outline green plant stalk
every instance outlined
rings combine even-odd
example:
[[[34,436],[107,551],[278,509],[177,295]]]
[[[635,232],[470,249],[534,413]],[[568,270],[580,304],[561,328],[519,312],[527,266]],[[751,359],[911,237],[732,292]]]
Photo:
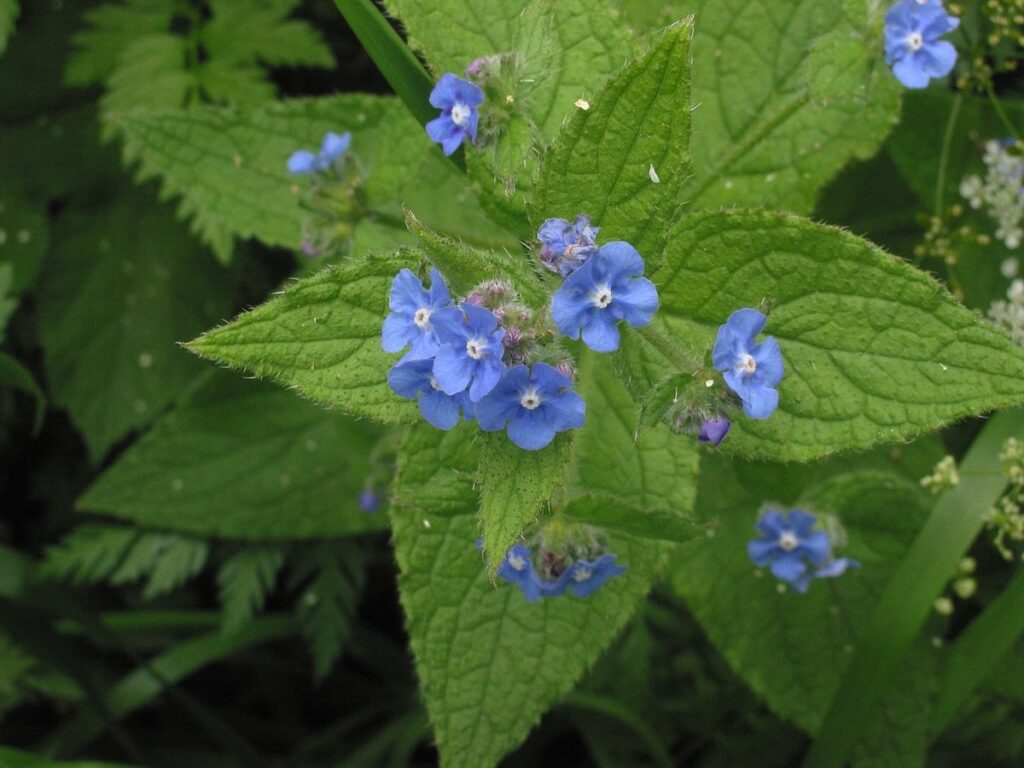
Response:
[[[846,765],[851,751],[876,716],[878,704],[932,609],[933,600],[943,589],[963,556],[982,527],[984,515],[1004,491],[1007,479],[1000,473],[990,471],[1000,468],[999,454],[1005,439],[1024,433],[1024,410],[1014,410],[998,414],[989,421],[961,462],[961,483],[942,496],[880,600],[862,635],[830,705],[822,726],[803,763],[804,768],[841,768]]]
[[[388,21],[371,0],[335,0],[335,5],[391,87],[419,123],[424,124],[438,116],[437,110],[430,105],[429,98],[434,85],[432,77],[392,27]],[[465,161],[461,155],[453,155],[452,159],[461,170],[465,172]]]
[[[932,735],[936,736],[945,729],[956,713],[958,708],[968,697],[994,670],[1024,632],[1024,568],[1019,568],[1004,590],[968,627],[945,652],[940,670],[939,686],[932,717]]]

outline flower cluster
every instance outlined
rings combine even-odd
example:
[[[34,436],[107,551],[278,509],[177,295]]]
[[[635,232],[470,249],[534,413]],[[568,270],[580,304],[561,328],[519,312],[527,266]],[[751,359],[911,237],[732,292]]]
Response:
[[[538,450],[550,444],[557,432],[582,427],[586,415],[583,399],[572,390],[572,381],[549,364],[539,361],[528,367],[519,361],[522,347],[533,338],[532,312],[516,304],[510,288],[497,281],[474,290],[460,305],[455,304],[440,272],[432,268],[430,290],[425,289],[419,278],[406,268],[393,279],[389,305],[391,310],[382,327],[382,348],[389,353],[406,352],[386,377],[392,390],[404,397],[417,400],[423,418],[440,429],[452,429],[461,418],[475,419],[484,431],[506,430],[513,443],[526,450]]]
[[[557,597],[568,591],[577,597],[584,598],[590,596],[609,580],[624,573],[626,568],[616,562],[618,555],[605,553],[589,559],[569,559],[544,547],[538,548],[538,556],[541,566],[535,566],[533,553],[529,547],[520,544],[511,547],[498,570],[498,576],[503,580],[520,588],[527,602],[534,602],[544,597]]]
[[[779,343],[772,337],[767,337],[759,344],[754,341],[767,322],[766,315],[752,308],[744,308],[732,313],[725,323],[720,327],[712,353],[712,361],[715,368],[723,373],[726,384],[740,398],[745,415],[758,420],[767,418],[777,409],[779,396],[776,389],[785,374]],[[722,428],[717,427],[712,431],[709,425],[709,438]]]
[[[748,556],[758,567],[768,567],[776,578],[791,585],[798,592],[805,593],[813,579],[837,577],[850,568],[860,567],[858,562],[848,558],[835,558],[833,554],[833,541],[825,531],[815,530],[818,518],[802,509],[793,509],[785,513],[773,509],[765,512],[754,525],[760,535],[748,543]]]
[[[1014,279],[1008,288],[1006,300],[995,300],[989,308],[989,317],[998,325],[1007,331],[1018,345],[1024,346],[1024,280]]]
[[[947,455],[936,464],[932,474],[921,479],[920,483],[922,487],[929,490],[935,495],[959,485],[960,477],[954,456]]]
[[[573,224],[561,219],[547,219],[537,235],[542,244],[539,252],[542,263],[565,277],[564,283],[554,295],[551,304],[551,315],[560,333],[572,339],[582,338],[587,347],[599,352],[613,352],[621,345],[617,322],[623,320],[633,327],[641,327],[650,323],[659,305],[657,290],[651,281],[644,277],[644,261],[635,248],[627,242],[613,241],[598,247],[596,243],[597,228],[592,227],[586,215],[579,215]]]
[[[1010,249],[1018,248],[1024,238],[1024,152],[1024,145],[1009,139],[1000,141],[991,140],[986,142],[983,160],[986,167],[985,179],[973,174],[964,178],[960,185],[960,192],[973,209],[980,209],[984,206],[987,212],[997,223],[995,236]]]
[[[1007,561],[1014,558],[1013,548],[1015,544],[1019,548],[1024,541],[1024,444],[1016,438],[1009,438],[1004,444],[1000,457],[1009,486],[1005,494],[985,516],[986,527],[995,532],[994,546]]]
[[[957,49],[949,42],[940,38],[958,28],[960,20],[948,14],[940,0],[901,0],[890,9],[885,18],[885,48],[886,60],[898,80],[908,88],[925,88],[932,78],[944,77],[952,71],[957,59]]]

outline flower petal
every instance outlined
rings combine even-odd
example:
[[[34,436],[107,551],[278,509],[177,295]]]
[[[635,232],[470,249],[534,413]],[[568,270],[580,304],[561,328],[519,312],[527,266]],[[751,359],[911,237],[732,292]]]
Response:
[[[774,337],[767,337],[752,353],[757,366],[755,376],[758,383],[765,386],[776,387],[782,380],[784,373],[784,368],[781,350],[777,341]]]
[[[648,324],[657,310],[659,305],[658,293],[653,283],[645,278],[637,278],[629,281],[623,288],[617,288],[614,292],[612,303],[610,307],[616,315],[634,327],[638,327]]]
[[[922,69],[927,75],[933,78],[944,77],[951,72],[957,60],[957,51],[953,44],[947,41],[937,41],[923,49],[919,53]]]
[[[774,575],[781,580],[789,582],[794,582],[807,571],[807,566],[800,558],[791,553],[786,553],[771,563],[771,570]]]
[[[313,153],[306,150],[300,150],[295,152],[288,158],[287,165],[288,171],[293,174],[309,174],[317,172],[317,158]]]
[[[340,157],[349,147],[351,140],[351,132],[346,132],[340,135],[333,132],[327,132],[324,137],[321,148],[321,154],[332,161]]]
[[[469,385],[473,374],[474,362],[466,353],[464,348],[458,348],[447,343],[439,349],[434,360],[433,373],[438,384],[446,394],[453,395],[465,390]]]
[[[545,418],[539,409],[531,411],[521,407],[518,413],[509,421],[507,431],[510,440],[516,445],[526,450],[539,450],[547,446],[554,439],[556,431],[553,425]]]
[[[620,336],[614,316],[609,311],[596,311],[590,315],[590,321],[582,327],[582,337],[587,346],[598,352],[613,352],[619,348]]]
[[[908,55],[894,64],[892,68],[893,73],[900,82],[905,86],[909,88],[916,89],[925,88],[928,84],[929,78],[915,56]]]
[[[449,430],[456,426],[459,420],[459,406],[456,397],[446,395],[431,388],[427,393],[420,397],[419,402],[420,411],[425,420],[437,428],[444,430]]]
[[[744,341],[747,348],[753,347],[754,338],[759,334],[766,324],[767,317],[758,310],[750,308],[743,308],[733,312],[727,320],[726,324],[736,337]]]
[[[767,387],[749,386],[741,396],[744,413],[749,417],[755,419],[766,419],[777,409],[779,397],[777,390]]]
[[[774,540],[755,539],[748,542],[747,547],[749,557],[757,566],[764,567],[770,564],[774,557],[781,551]]]
[[[390,388],[396,393],[403,397],[412,399],[422,392],[432,391],[429,381],[432,362],[428,360],[417,360],[401,363],[391,368],[387,375],[387,381]]]

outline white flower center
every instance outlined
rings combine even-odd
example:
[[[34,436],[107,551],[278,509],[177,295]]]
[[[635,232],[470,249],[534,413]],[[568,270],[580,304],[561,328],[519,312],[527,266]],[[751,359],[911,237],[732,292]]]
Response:
[[[436,391],[442,391],[442,389],[434,376],[430,376],[429,382],[431,387]]]
[[[466,350],[469,357],[475,360],[481,359],[485,354],[487,347],[486,343],[482,340],[478,339],[469,339],[466,344]]]
[[[912,32],[906,36],[905,43],[910,51],[915,52],[921,49],[924,43],[922,35],[918,32]]]
[[[611,290],[607,285],[599,285],[591,295],[591,299],[593,303],[597,308],[602,309],[607,308],[612,301],[613,297]]]
[[[522,571],[526,566],[526,560],[518,554],[508,555],[507,561],[512,568],[517,571]]]
[[[757,363],[753,356],[747,353],[742,354],[738,362],[735,367],[742,372],[748,374],[753,374],[757,369]]]
[[[469,123],[471,112],[471,108],[468,106],[457,101],[451,110],[451,119],[459,127],[465,128]]]
[[[532,388],[528,388],[523,394],[520,401],[522,406],[528,410],[535,410],[541,403],[541,396]]]
[[[592,573],[591,569],[583,566],[579,566],[574,569],[573,577],[575,581],[580,582],[586,581],[591,577]]]
[[[416,326],[423,330],[426,330],[430,328],[430,317],[432,313],[432,310],[428,308],[421,308],[416,310],[413,319]]]
[[[785,551],[789,552],[795,549],[799,543],[798,538],[792,532],[786,531],[781,534],[778,540],[778,546]]]

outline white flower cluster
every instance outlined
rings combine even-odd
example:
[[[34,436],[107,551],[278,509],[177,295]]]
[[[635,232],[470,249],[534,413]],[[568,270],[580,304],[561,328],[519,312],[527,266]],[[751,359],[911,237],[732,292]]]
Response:
[[[1007,248],[1014,249],[1020,246],[1024,236],[1022,225],[1024,218],[1024,159],[1019,144],[991,140],[986,143],[983,158],[987,171],[984,179],[977,175],[971,175],[964,178],[960,185],[960,193],[974,209],[980,209],[984,206],[989,214],[997,223],[996,238],[1004,242]]]
[[[996,324],[1008,331],[1018,345],[1024,346],[1024,280],[1016,279],[1011,283],[1007,292],[1007,299],[993,302],[989,310],[989,316]]]

